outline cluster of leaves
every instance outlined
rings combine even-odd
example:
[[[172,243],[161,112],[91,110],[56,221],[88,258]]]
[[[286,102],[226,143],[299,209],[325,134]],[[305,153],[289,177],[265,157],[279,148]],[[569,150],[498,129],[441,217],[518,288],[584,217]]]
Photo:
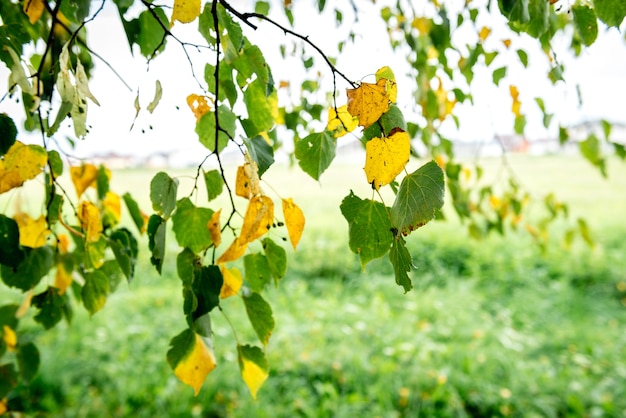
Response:
[[[19,210],[11,216],[0,214],[0,272],[5,285],[24,291],[23,303],[0,306],[0,377],[0,399],[5,399],[20,382],[27,383],[35,374],[40,359],[35,344],[19,336],[19,320],[34,309],[34,319],[48,330],[64,318],[71,321],[74,299],[93,315],[105,305],[107,297],[123,279],[132,280],[140,244],[134,233],[121,225],[122,200],[140,235],[146,233],[152,265],[160,272],[166,259],[166,239],[170,225],[180,250],[175,258],[182,289],[185,329],[173,338],[166,358],[177,377],[198,392],[208,373],[216,366],[210,315],[218,311],[226,316],[221,300],[239,296],[261,345],[241,341],[233,328],[241,375],[254,397],[270,372],[265,354],[274,325],[271,307],[262,295],[267,286],[278,283],[287,271],[287,251],[277,243],[273,229],[285,227],[294,250],[304,229],[304,214],[291,198],[280,198],[283,218],[274,214],[274,200],[261,189],[262,176],[274,164],[274,153],[282,146],[281,129],[291,132],[295,144],[293,154],[301,169],[317,180],[333,161],[338,138],[362,127],[361,140],[366,152],[364,174],[373,191],[369,199],[349,193],[339,207],[348,223],[350,248],[359,255],[363,268],[370,260],[388,255],[395,272],[396,281],[407,292],[412,286],[408,273],[413,265],[403,238],[442,213],[445,174],[453,206],[475,237],[522,223],[529,196],[514,180],[499,196],[491,185],[482,185],[480,167],[473,171],[455,160],[453,142],[441,134],[440,128],[448,118],[459,124],[453,112],[457,103],[472,101],[471,86],[475,65],[491,66],[500,52],[484,47],[492,30],[475,26],[482,9],[468,5],[454,16],[435,0],[419,15],[408,1],[380,9],[394,49],[411,48],[408,58],[414,78],[418,120],[406,121],[397,103],[397,81],[390,67],[379,68],[372,83],[350,81],[308,37],[297,33],[290,0],[281,7],[291,28],[269,18],[270,3],[257,0],[254,12],[243,13],[224,1],[174,0],[172,8],[146,1],[114,0],[128,41],[148,60],[156,59],[172,41],[182,48],[209,50],[198,92],[187,94],[187,102],[196,119],[196,134],[208,153],[198,166],[193,189],[187,193],[178,190],[178,181],[165,172],[156,173],[149,187],[153,214],[145,216],[130,193],[121,197],[109,188],[111,173],[103,166],[73,163],[50,146],[51,139],[57,141],[62,123],[71,119],[76,139],[89,136],[88,103],[99,104],[88,85],[96,53],[87,45],[86,30],[105,5],[93,11],[91,2],[33,0],[0,2],[0,58],[10,71],[8,96],[23,104],[24,130],[40,132],[42,145],[27,145],[19,141],[15,117],[0,114],[0,193],[16,190],[25,182],[43,176],[44,193],[38,218]],[[333,76],[332,99],[322,104],[306,98],[320,86],[315,80],[305,80],[295,107],[279,106],[275,80],[260,48],[244,35],[242,24],[256,30],[257,20],[280,30],[324,60]],[[549,76],[556,83],[564,71],[549,47],[551,38],[571,22],[563,15],[553,13],[547,0],[501,0],[499,6],[514,32],[525,32],[538,39],[553,63]],[[570,9],[573,19],[572,50],[594,43],[598,30],[597,19],[618,27],[625,15],[617,0],[597,0],[594,7],[576,4]],[[526,229],[542,243],[547,242],[547,224],[568,212],[564,205],[551,196],[544,198],[548,216],[536,225],[526,222]],[[170,31],[176,23],[196,22],[205,45],[182,42]],[[579,145],[584,156],[601,169],[605,166],[598,137],[593,135]],[[233,181],[226,176],[221,154],[228,146],[240,150],[242,162]],[[526,124],[516,85],[509,85],[516,132],[523,133]],[[410,173],[405,169],[415,151],[413,139],[422,142],[430,161]],[[452,33],[466,23],[476,30],[476,44],[457,45]],[[337,76],[349,83],[346,105],[337,107]],[[71,197],[59,181],[67,167],[77,195]],[[310,122],[320,120],[328,108],[326,128],[319,132],[312,131]],[[493,69],[493,84],[499,84],[507,74],[507,66]],[[553,120],[540,98],[536,99],[547,127]],[[395,198],[388,207],[380,190],[388,185]],[[205,181],[208,201],[200,205],[198,184]],[[159,82],[150,110],[157,106],[163,90]],[[302,64],[307,70],[313,68],[313,57],[303,55]],[[581,220],[575,230],[588,238],[587,226]],[[515,51],[525,67],[529,59],[523,49]],[[334,10],[338,25],[345,19],[341,9]],[[613,143],[617,154],[626,157],[623,146]],[[605,140],[610,142],[610,125],[604,126]],[[568,140],[567,128],[561,127],[561,141]],[[506,49],[513,48],[511,39],[503,39]],[[317,1],[321,13],[327,2]],[[219,168],[204,170],[209,162]],[[221,245],[226,234],[231,244]]]

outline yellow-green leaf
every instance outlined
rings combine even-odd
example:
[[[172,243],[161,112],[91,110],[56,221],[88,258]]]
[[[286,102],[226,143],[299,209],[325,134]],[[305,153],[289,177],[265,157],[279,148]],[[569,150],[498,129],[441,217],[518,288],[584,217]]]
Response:
[[[240,237],[242,243],[246,244],[255,240],[268,232],[274,220],[274,205],[272,200],[266,196],[254,196],[249,202],[247,210],[242,225]]]
[[[218,264],[220,264],[239,259],[245,252],[247,247],[247,243],[243,242],[238,236],[231,244],[227,250],[220,256],[216,262]]]
[[[211,238],[212,244],[213,242],[214,247],[218,247],[221,242],[221,226],[220,221],[221,209],[215,212],[214,212],[209,221],[207,225]]]
[[[188,329],[172,339],[170,343],[170,348],[167,354],[167,360],[175,375],[184,383],[190,386],[194,389],[194,394],[197,395],[206,377],[216,366],[216,362],[214,354],[212,350],[205,342],[203,338],[189,329]]]
[[[31,218],[27,213],[19,213],[14,218],[18,225],[20,238],[20,245],[25,247],[36,248],[45,246],[47,237],[50,233],[50,231],[47,227],[45,216],[42,215],[36,219]]]
[[[389,109],[390,101],[390,95],[386,87],[387,83],[387,79],[381,79],[376,84],[368,83],[362,83],[357,89],[347,89],[348,104],[347,107],[349,113],[354,116],[358,117],[360,126],[367,127],[374,123]]]
[[[173,26],[175,21],[178,21],[182,23],[189,23],[195,20],[199,15],[201,11],[201,0],[175,0],[171,19],[171,26]]]
[[[349,132],[353,131],[358,125],[358,118],[350,114],[347,109],[347,104],[336,109],[333,107],[329,108],[327,130],[332,133],[335,138],[338,138],[345,135]]]
[[[238,350],[239,355],[238,357],[242,378],[249,389],[253,398],[255,399],[258,391],[269,375],[269,368],[267,360],[262,350],[258,347],[247,345],[239,345]]]
[[[295,250],[303,232],[305,224],[305,218],[301,209],[293,202],[292,198],[282,200],[282,205],[285,222],[291,243],[294,249]]]
[[[79,166],[74,166],[70,167],[70,176],[75,188],[78,197],[80,198],[86,189],[90,186],[95,183],[98,175],[98,169],[95,165],[91,164],[83,164]]]
[[[391,68],[387,66],[385,66],[378,69],[375,75],[377,84],[383,78],[386,82],[385,86],[388,93],[389,93],[389,98],[392,104],[397,101],[397,86],[395,76]]]
[[[58,294],[63,295],[71,284],[73,280],[71,273],[67,271],[63,263],[58,263],[54,283],[54,287],[58,289]]]
[[[386,138],[374,138],[366,143],[366,161],[364,170],[367,176],[367,181],[377,189],[392,182],[395,178],[404,168],[409,160],[410,152],[410,139],[408,133],[402,130],[398,130],[390,136]]]
[[[6,346],[8,350],[12,352],[15,351],[15,348],[17,344],[17,336],[15,332],[10,326],[4,324],[3,329],[3,339]]]
[[[89,201],[82,201],[79,206],[78,211],[78,215],[81,222],[81,227],[85,233],[87,242],[97,242],[100,238],[103,229],[100,217],[100,211],[94,204]]]
[[[242,285],[243,281],[242,275],[239,269],[235,268],[227,268],[223,265],[220,266],[223,278],[223,282],[222,287],[220,293],[220,298],[225,299],[232,296],[236,295],[239,291]]]
[[[0,194],[17,187],[21,186],[26,181],[34,178],[42,172],[47,162],[47,153],[44,148],[36,145],[26,145],[17,140],[9,149],[5,155],[3,160],[0,160]]]

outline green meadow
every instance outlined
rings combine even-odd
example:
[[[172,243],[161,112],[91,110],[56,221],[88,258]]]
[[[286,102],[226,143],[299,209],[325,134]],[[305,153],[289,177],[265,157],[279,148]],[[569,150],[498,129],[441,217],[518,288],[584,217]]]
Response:
[[[54,417],[490,417],[626,417],[626,163],[610,160],[608,181],[587,163],[571,156],[513,157],[508,158],[522,185],[538,195],[552,191],[570,206],[571,222],[580,216],[587,218],[596,243],[592,249],[579,239],[566,249],[558,237],[565,225],[554,225],[552,243],[544,253],[526,233],[513,231],[480,241],[472,240],[448,206],[446,222],[432,222],[406,239],[417,269],[412,274],[414,289],[406,294],[395,284],[391,266],[387,259],[375,260],[363,271],[356,256],[347,248],[348,228],[338,206],[351,189],[364,198],[373,194],[359,166],[340,164],[324,174],[319,184],[293,168],[269,171],[262,187],[271,198],[290,197],[303,208],[308,221],[297,253],[289,249],[288,275],[264,295],[273,308],[276,325],[267,350],[271,374],[254,401],[239,375],[235,342],[229,323],[247,324],[241,298],[233,297],[221,302],[225,314],[212,313],[217,369],[209,375],[198,396],[176,379],[164,358],[171,338],[184,329],[181,288],[175,267],[176,248],[172,236],[170,250],[161,277],[150,267],[147,244],[143,245],[134,281],[120,284],[103,309],[92,317],[76,304],[73,321],[46,332],[31,319],[21,322],[21,330],[40,347],[41,369],[31,386],[18,389],[8,401],[31,416]],[[154,173],[146,170],[114,171],[111,189],[121,194],[130,189],[146,213],[150,211],[147,183]],[[180,178],[179,197],[189,194],[193,185],[193,171],[168,172]],[[502,169],[501,159],[485,160],[487,179],[497,178]],[[1,285],[0,298],[20,301],[22,295]],[[239,340],[256,344],[254,331],[245,325]],[[278,228],[270,232],[278,240],[287,235],[286,230]]]

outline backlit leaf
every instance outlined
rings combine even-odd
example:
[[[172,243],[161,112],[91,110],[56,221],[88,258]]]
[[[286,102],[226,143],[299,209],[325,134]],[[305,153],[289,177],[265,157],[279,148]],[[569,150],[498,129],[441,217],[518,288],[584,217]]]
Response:
[[[240,235],[241,243],[247,243],[251,242],[268,232],[274,221],[274,203],[269,197],[261,195],[262,196],[256,196],[250,199],[246,213],[244,217]]]
[[[200,96],[196,94],[190,94],[187,98],[187,103],[190,108],[198,121],[202,116],[211,111],[211,106],[207,102],[207,96]]]
[[[275,325],[271,307],[263,298],[259,293],[251,292],[250,294],[244,295],[243,299],[248,317],[257,335],[264,346],[268,344],[270,337]]]
[[[240,367],[242,378],[249,389],[252,396],[255,400],[258,391],[269,375],[269,368],[267,360],[262,350],[258,347],[247,345],[238,345],[238,360]]]
[[[519,92],[516,86],[512,85],[509,86],[510,93],[512,100],[512,110],[513,114],[517,117],[521,115],[520,114],[521,103],[519,100]]]
[[[220,152],[224,150],[232,137],[234,139],[236,118],[235,114],[226,105],[220,105],[217,109],[220,126],[219,132],[216,131],[215,116],[213,112],[204,113],[197,122],[195,131],[198,134],[199,140],[206,148],[212,152],[216,151]],[[216,132],[218,140],[216,144]]]
[[[223,299],[233,296],[237,294],[241,288],[243,280],[240,270],[236,268],[228,268],[223,265],[220,267],[223,278],[223,282],[219,297]]]
[[[170,25],[173,26],[176,20],[182,23],[189,23],[193,21],[200,15],[201,7],[201,0],[174,0],[173,10]]]
[[[398,130],[389,137],[385,138],[374,138],[366,143],[366,160],[364,169],[367,177],[367,181],[377,189],[392,182],[395,178],[405,168],[410,156],[410,139],[408,133]]]
[[[87,242],[95,242],[99,240],[103,230],[99,209],[94,204],[89,201],[81,201],[78,208],[78,216],[81,222],[81,227],[85,233]]]
[[[34,178],[42,172],[47,163],[47,153],[44,148],[36,145],[26,145],[16,140],[4,156],[4,160],[0,160],[0,194],[22,185],[26,181]]]
[[[601,20],[609,26],[619,27],[626,16],[626,3],[621,0],[594,0],[594,9],[599,19]]]
[[[396,283],[404,288],[405,293],[412,289],[412,283],[407,273],[411,271],[413,267],[412,263],[412,259],[410,254],[406,247],[405,242],[401,235],[394,238],[390,252],[389,257],[393,267]]]
[[[305,224],[305,218],[301,209],[293,202],[292,198],[282,199],[282,207],[285,220],[285,224],[289,235],[290,241],[294,249],[295,250],[303,232]]]
[[[402,182],[391,210],[391,224],[401,233],[405,235],[422,226],[434,218],[437,211],[442,208],[444,201],[444,179],[442,170],[435,161],[431,161],[405,177]]]
[[[221,226],[220,221],[221,209],[215,212],[214,212],[212,216],[207,225],[211,238],[214,247],[218,247],[221,242]]]
[[[90,186],[95,183],[98,175],[98,169],[95,165],[91,164],[82,164],[79,166],[74,166],[70,167],[70,176],[75,188],[78,197],[80,198],[86,189]]]
[[[386,82],[385,87],[387,92],[389,93],[389,99],[391,103],[396,103],[397,99],[397,86],[395,76],[391,68],[387,66],[378,69],[375,75],[377,84],[383,78]]]
[[[275,90],[270,94],[267,94],[267,85],[258,79],[250,83],[244,92],[244,102],[248,111],[248,119],[249,123],[245,133],[250,137],[254,137],[262,132],[269,131],[273,126],[278,115],[278,103],[277,94]]]
[[[253,196],[258,196],[261,192],[259,183],[258,170],[256,163],[247,156],[245,164],[237,168],[235,191],[237,195],[249,199]]]
[[[209,171],[203,172],[207,194],[208,200],[209,201],[213,200],[221,194],[223,189],[224,182],[220,173],[218,170],[214,169]]]
[[[123,199],[129,211],[134,223],[140,232],[140,233],[144,233],[146,230],[148,222],[148,217],[144,214],[140,210],[138,205],[128,192],[123,195]]]
[[[258,177],[260,178],[263,174],[274,162],[274,152],[272,147],[265,138],[261,136],[257,136],[251,139],[244,139],[243,141],[247,149],[250,157],[256,164],[258,168]]]
[[[242,242],[242,240],[238,237],[233,240],[233,241],[227,250],[220,256],[216,262],[218,264],[220,264],[239,259],[245,252],[247,248],[247,243]]]
[[[216,366],[216,361],[212,349],[205,343],[204,339],[190,329],[186,329],[170,341],[170,348],[167,353],[167,361],[177,378],[194,389],[194,394],[197,395],[206,377]]]
[[[28,17],[31,24],[35,24],[39,20],[42,15],[45,8],[45,4],[44,0],[25,0],[24,3],[23,9]]]
[[[335,156],[337,141],[327,130],[322,132],[310,134],[304,138],[296,140],[295,147],[295,155],[302,170],[318,181],[321,175],[330,165]]]
[[[155,110],[159,103],[162,97],[162,86],[159,80],[156,80],[155,95],[153,99],[149,105],[148,105],[147,109],[151,114]]]
[[[120,220],[121,216],[121,199],[119,195],[113,192],[107,192],[105,197],[102,201],[102,207],[103,211],[102,216],[103,220],[102,221],[104,226],[108,228],[112,227],[118,224]]]
[[[44,246],[47,238],[51,231],[47,227],[46,218],[42,215],[36,219],[31,218],[29,214],[23,213],[15,214],[15,220],[18,224],[19,230],[20,245],[25,247],[36,248]]]
[[[363,201],[351,191],[349,195],[344,198],[340,206],[341,211],[349,226],[349,243],[350,249],[360,257],[362,268],[373,259],[384,256],[389,250],[393,236],[389,219],[386,208],[382,203],[367,199]]]
[[[54,282],[54,287],[58,289],[60,295],[63,295],[66,291],[68,287],[72,284],[73,280],[71,272],[66,270],[64,263],[58,263]]]
[[[92,315],[94,314],[104,307],[108,295],[110,290],[110,282],[108,277],[103,272],[96,270],[86,275],[85,280],[85,285],[83,286],[81,295],[86,309]]]
[[[362,83],[357,89],[347,89],[348,104],[347,107],[349,113],[354,116],[358,117],[360,126],[367,127],[374,123],[389,109],[390,101],[390,94],[386,89],[387,80],[381,79],[376,84],[368,83]]]
[[[358,118],[350,114],[347,109],[347,104],[336,109],[333,107],[329,108],[328,115],[328,122],[326,130],[333,134],[334,138],[339,138],[354,130],[358,125]]]
[[[183,198],[178,202],[176,210],[172,217],[173,225],[173,229],[177,241],[181,247],[189,247],[194,253],[198,253],[207,248],[212,244],[211,235],[206,226],[209,222],[214,212],[208,208],[196,207],[189,198]]]
[[[172,179],[166,172],[159,172],[152,178],[150,185],[150,197],[153,209],[157,212],[164,218],[168,218],[176,206],[176,199],[178,184],[178,179]]]
[[[598,35],[597,17],[593,9],[585,5],[576,5],[572,7],[574,25],[584,45],[589,46],[594,43]]]

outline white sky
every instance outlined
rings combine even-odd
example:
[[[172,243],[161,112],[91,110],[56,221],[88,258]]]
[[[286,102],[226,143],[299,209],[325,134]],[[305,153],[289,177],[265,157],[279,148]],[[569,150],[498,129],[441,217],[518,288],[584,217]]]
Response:
[[[80,157],[110,152],[144,155],[157,151],[171,152],[177,150],[207,154],[195,135],[195,119],[185,101],[188,94],[201,92],[190,73],[189,66],[180,46],[170,39],[167,52],[155,59],[148,67],[142,57],[133,58],[112,1],[106,3],[105,10],[89,27],[92,48],[107,60],[134,90],[130,92],[110,70],[96,59],[96,69],[89,87],[102,106],[89,105],[88,124],[92,125],[91,133],[72,152],[67,145],[61,148]],[[540,114],[533,98],[541,95],[545,96],[548,111],[557,113],[555,120],[565,125],[583,120],[605,119],[626,122],[626,107],[620,102],[626,95],[626,50],[621,34],[616,30],[600,30],[599,40],[576,60],[566,54],[566,45],[555,41],[554,48],[566,67],[566,82],[553,86],[545,77],[548,67],[547,58],[534,46],[532,40],[520,38],[512,45],[529,49],[530,67],[524,70],[519,64],[496,88],[491,81],[491,72],[508,60],[518,61],[514,49],[504,52],[488,70],[476,71],[473,94],[476,102],[457,109],[463,131],[447,130],[448,136],[454,139],[490,139],[496,134],[510,134],[512,130],[511,100],[508,87],[512,83],[519,87],[522,112],[528,113],[527,136],[531,138],[555,137],[557,125],[548,133],[542,126]],[[381,66],[388,65],[395,71],[399,86],[398,104],[409,121],[414,111],[411,80],[403,79],[402,74],[406,64],[405,57],[390,50],[385,29],[378,15],[381,0],[375,6],[368,2],[359,2],[362,11],[355,32],[363,34],[354,44],[348,44],[338,59],[337,67],[351,79],[357,80],[372,74]],[[302,2],[294,2],[297,29],[324,50],[335,51],[338,38],[333,15],[320,16]],[[277,44],[287,39],[278,29],[260,21],[257,32],[243,28],[252,42],[260,45],[271,68],[276,82],[294,77],[298,86],[298,71],[277,54]],[[501,45],[503,20],[479,22],[495,29],[484,45],[488,49]],[[157,78],[163,84],[163,97],[153,115],[144,110],[152,99]],[[332,90],[331,73],[311,48],[310,55],[314,56],[322,75],[322,87]],[[214,57],[207,49],[197,55],[190,49],[198,63],[196,70],[198,77],[202,81],[204,62],[214,62]],[[197,26],[195,22],[188,25],[177,23],[172,31],[182,39],[194,34]],[[131,132],[130,128],[135,114],[134,102],[139,88],[142,110]],[[0,105],[0,111],[15,115],[16,104],[6,99]],[[585,103],[583,108],[578,106],[576,84],[580,84]],[[352,22],[353,17],[348,6],[343,21]],[[339,92],[349,86],[342,80],[338,79]],[[0,77],[7,79],[8,71],[2,66]],[[40,141],[37,136],[27,142]],[[460,33],[454,36],[473,36]],[[284,20],[279,13],[277,19]]]

